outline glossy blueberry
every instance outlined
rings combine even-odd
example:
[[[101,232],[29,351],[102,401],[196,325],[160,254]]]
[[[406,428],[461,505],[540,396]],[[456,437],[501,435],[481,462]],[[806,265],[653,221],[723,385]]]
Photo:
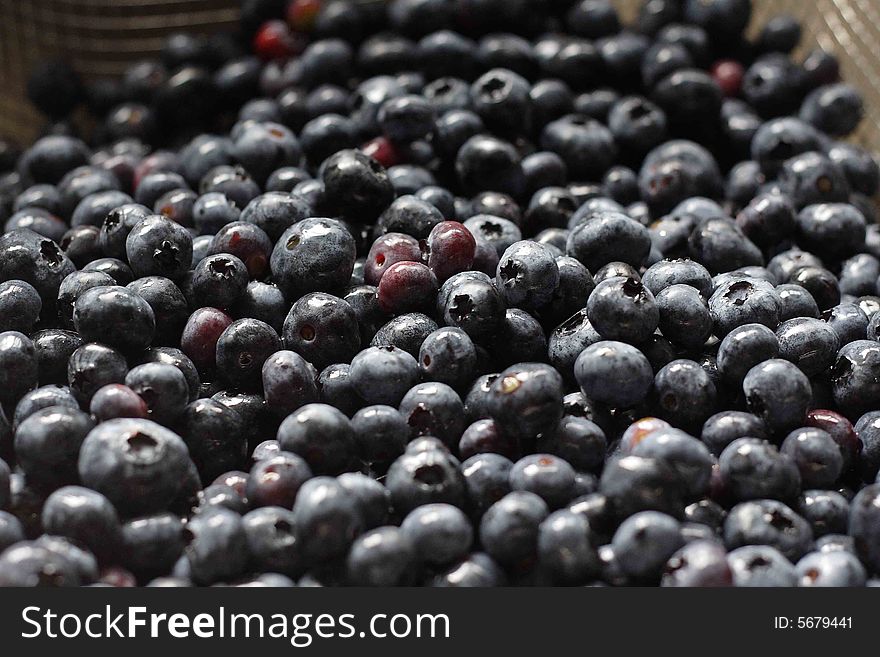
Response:
[[[548,454],[532,454],[521,459],[514,464],[510,471],[509,478],[511,489],[515,491],[527,491],[539,495],[551,509],[559,508],[567,504],[574,497],[575,481],[575,471],[568,462],[558,457]]]
[[[421,506],[410,512],[400,525],[401,533],[413,544],[418,559],[423,563],[436,567],[454,562],[466,556],[473,540],[473,529],[467,516],[457,507],[443,503],[435,503]]]
[[[576,258],[584,264],[591,272],[610,262],[619,261],[638,266],[642,264],[649,252],[651,243],[647,229],[625,215],[614,212],[602,212],[592,216],[585,216],[581,220],[580,211],[572,215],[572,220],[577,222],[572,228],[567,245],[567,254]]]
[[[213,235],[226,225],[239,220],[241,209],[221,192],[209,192],[203,194],[196,199],[192,207],[193,222],[201,235]]]
[[[281,451],[273,457],[259,461],[252,467],[248,477],[245,493],[250,507],[262,507],[273,506],[291,508],[302,485],[312,477],[312,472],[305,460],[295,454],[285,451]]]
[[[170,220],[160,216],[152,216],[137,223],[131,230],[126,239],[126,257],[134,273],[138,276],[158,275],[173,279],[180,277],[189,270],[192,258],[192,237],[186,229]]]
[[[726,447],[738,438],[751,437],[761,439],[768,439],[767,429],[763,421],[755,415],[741,411],[723,411],[715,414],[706,420],[703,426],[700,438],[713,454],[720,455]]]
[[[792,587],[796,585],[797,577],[793,564],[777,549],[769,545],[757,544],[740,547],[729,552],[727,559],[733,575],[734,585],[738,587]]]
[[[814,537],[818,538],[830,534],[846,534],[849,519],[850,503],[844,496],[834,490],[820,490],[814,489],[804,491],[801,496],[797,508],[798,513],[808,521],[812,528]]]
[[[416,549],[412,541],[401,528],[386,525],[367,532],[355,540],[346,559],[348,578],[352,584],[360,586],[391,586],[410,585],[414,582],[417,558]]]
[[[385,483],[389,491],[394,509],[399,513],[406,513],[419,506],[430,503],[444,502],[460,507],[464,504],[466,493],[465,482],[456,459],[443,450],[436,449],[409,450],[394,461],[389,468]]]
[[[177,434],[149,420],[133,419],[117,419],[102,423],[86,436],[79,454],[79,476],[83,484],[104,494],[123,513],[145,513],[164,510],[174,499],[185,480],[190,461],[185,443]]]
[[[621,342],[609,341],[600,341],[586,348],[576,360],[574,370],[575,377],[584,394],[588,399],[608,404],[615,407],[628,407],[633,406],[644,400],[652,385],[654,375],[650,364],[645,356],[637,348]]]
[[[286,350],[279,350],[267,357],[261,367],[262,385],[267,404],[273,411],[285,416],[306,404],[317,401],[318,393],[314,368],[298,353]]]
[[[42,409],[54,406],[64,406],[75,409],[79,408],[78,402],[68,387],[56,385],[47,385],[32,390],[25,394],[18,402],[12,415],[13,424],[15,428],[27,418]]]
[[[713,324],[708,305],[706,301],[695,288],[685,284],[675,284],[664,288],[655,298],[659,311],[659,327],[664,336],[672,342],[687,349],[701,347],[712,332]]]
[[[708,450],[701,442],[680,430],[669,428],[651,432],[639,441],[631,450],[632,455],[663,461],[677,473],[688,496],[697,497],[708,491],[713,464],[713,460]]]
[[[747,545],[763,545],[775,548],[793,562],[807,552],[812,542],[812,532],[808,523],[782,502],[769,499],[760,499],[739,504],[732,509],[725,520],[723,531],[724,542],[729,551]]]
[[[820,317],[820,311],[816,301],[808,290],[800,285],[796,284],[782,284],[775,287],[781,301],[779,319],[782,322],[798,318],[816,318]]]
[[[10,280],[0,283],[0,327],[3,331],[17,331],[26,333],[30,332],[39,317],[42,306],[42,302],[39,294],[35,288],[27,282],[19,280]]]
[[[198,515],[187,523],[184,533],[189,539],[183,553],[188,563],[190,576],[195,583],[205,585],[234,578],[243,573],[249,558],[247,536],[242,518],[235,512],[219,507],[207,513]]]
[[[300,547],[301,553],[306,563],[320,563],[344,556],[363,528],[363,519],[355,499],[348,495],[340,483],[329,477],[315,477],[304,484],[300,490],[293,508],[294,532]]]
[[[87,414],[68,406],[51,406],[37,411],[22,421],[15,430],[15,451],[20,466],[34,485],[50,490],[66,484],[76,483],[77,475],[74,461],[86,436],[95,425],[93,421]]]
[[[71,353],[66,365],[66,375],[70,388],[82,405],[87,405],[95,393],[105,385],[124,382],[128,369],[124,356],[111,347],[96,343],[89,343],[78,347]]]
[[[354,433],[349,419],[339,410],[326,404],[312,403],[302,407],[287,417],[278,428],[277,439],[281,448],[299,455],[307,462],[313,471],[320,474],[340,472],[348,467],[354,451]]]
[[[842,347],[831,370],[831,383],[835,401],[846,411],[858,414],[872,409],[870,399],[876,396],[878,383],[876,377],[880,363],[880,351],[876,340],[857,340]]]
[[[295,298],[307,292],[318,291],[331,291],[343,287],[350,278],[355,258],[355,243],[351,234],[343,224],[333,219],[311,218],[294,224],[283,233],[277,242],[270,258],[270,266],[274,280],[284,291],[289,298]]]
[[[798,490],[801,482],[798,466],[788,450],[782,452],[768,442],[757,438],[746,437],[735,440],[724,449],[719,457],[720,475],[725,484],[725,488],[734,499],[741,500],[768,498],[783,500],[791,500]]]
[[[134,367],[125,375],[125,385],[142,398],[147,408],[147,415],[151,420],[167,426],[173,425],[183,412],[188,399],[188,388],[186,380],[182,372],[171,364],[155,362]]]
[[[558,372],[547,365],[536,363],[522,363],[507,368],[491,383],[486,401],[486,410],[495,421],[503,434],[522,439],[534,438],[556,424],[562,417],[563,381]]]
[[[541,498],[534,494],[526,491],[516,491],[506,495],[488,509],[482,518],[479,529],[480,541],[489,554],[501,564],[513,569],[526,567],[535,560],[538,545],[539,527],[548,514],[548,508]]]
[[[302,570],[294,528],[293,512],[288,509],[270,506],[265,506],[251,511],[243,516],[242,522],[252,567],[261,571],[284,574],[294,577],[300,574]]]
[[[611,510],[618,518],[626,518],[641,510],[654,510],[680,517],[683,512],[683,485],[677,473],[662,461],[658,459],[635,456],[624,456],[608,460],[600,479],[599,490],[607,499]]]
[[[321,292],[313,292],[302,297],[291,307],[283,326],[282,337],[285,347],[299,353],[316,367],[321,368],[335,361],[347,360],[357,352],[360,342],[356,316],[350,305],[340,298]]]

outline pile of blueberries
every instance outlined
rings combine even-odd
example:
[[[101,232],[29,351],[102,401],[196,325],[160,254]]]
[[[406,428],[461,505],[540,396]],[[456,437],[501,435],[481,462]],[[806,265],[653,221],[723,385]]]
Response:
[[[846,140],[864,116],[860,94],[838,78],[838,61],[822,50],[795,59],[801,28],[790,16],[775,17],[749,38],[750,0],[646,0],[633,24],[624,25],[609,0],[398,0],[384,4],[341,0],[247,0],[236,35],[170,37],[159,58],[134,65],[122,79],[82,84],[58,62],[36,70],[28,87],[33,102],[51,119],[44,136],[18,155],[8,142],[0,147],[0,469],[0,585],[494,586],[498,585],[859,586],[880,584],[880,230],[874,203],[880,173],[872,154]],[[91,114],[93,129],[78,133],[83,114]]]

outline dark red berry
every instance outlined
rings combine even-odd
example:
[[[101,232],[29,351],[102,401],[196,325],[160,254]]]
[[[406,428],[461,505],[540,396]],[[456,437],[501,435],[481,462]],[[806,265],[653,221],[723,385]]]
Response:
[[[742,64],[734,60],[725,59],[717,61],[712,67],[711,72],[713,78],[720,88],[723,94],[727,97],[734,97],[739,95],[744,75],[744,70]]]
[[[288,6],[286,14],[287,22],[291,29],[300,32],[309,32],[313,27],[318,14],[323,5],[322,0],[293,0]]]
[[[181,349],[193,362],[200,372],[210,371],[214,367],[216,345],[219,337],[233,321],[227,314],[216,308],[207,307],[199,309],[192,313],[184,328],[181,339]]]
[[[834,440],[840,449],[844,459],[845,469],[857,457],[861,449],[861,442],[851,422],[845,417],[837,412],[825,409],[814,409],[808,413],[804,425],[810,427],[818,428],[827,432]]]
[[[375,240],[367,256],[364,268],[364,282],[371,285],[377,285],[386,271],[394,264],[401,262],[419,262],[421,258],[421,253],[418,241],[414,237],[401,233],[388,233]]]
[[[279,59],[289,57],[297,53],[300,48],[298,41],[294,36],[285,22],[280,20],[271,20],[262,25],[254,37],[253,44],[254,52],[261,58],[265,60]]]
[[[383,136],[379,136],[364,144],[361,148],[362,152],[379,162],[383,167],[387,168],[401,163],[402,156],[390,140]]]
[[[405,313],[421,309],[433,303],[438,290],[438,284],[436,276],[426,265],[416,262],[398,262],[387,269],[379,283],[378,290],[378,301],[380,306],[385,312],[394,313]]]
[[[108,384],[98,390],[92,398],[89,409],[90,413],[100,422],[116,418],[147,418],[148,408],[143,398],[126,385],[118,384]]]
[[[470,269],[474,260],[476,249],[476,241],[470,231],[461,223],[454,221],[443,221],[434,226],[425,242],[427,253],[427,264],[441,282],[455,274]]]

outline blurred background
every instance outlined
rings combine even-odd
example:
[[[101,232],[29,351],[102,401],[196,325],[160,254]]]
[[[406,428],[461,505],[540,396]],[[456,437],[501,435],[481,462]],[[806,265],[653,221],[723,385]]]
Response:
[[[47,129],[48,120],[27,99],[28,74],[38,65],[55,60],[69,64],[82,79],[96,103],[101,103],[102,82],[122,75],[134,63],[163,57],[168,60],[167,37],[181,33],[205,35],[208,53],[221,61],[228,48],[248,48],[261,13],[282,14],[288,0],[0,0],[0,136],[23,146]],[[842,77],[860,89],[866,99],[866,118],[853,140],[880,151],[880,2],[876,0],[753,0],[753,29],[764,23],[771,16],[787,12],[802,19],[804,32],[798,54],[802,54],[818,46],[835,54],[841,61]],[[348,4],[375,5],[382,0],[311,0],[305,4],[321,14],[344,15]],[[629,19],[635,15],[642,0],[616,0],[623,17]],[[65,84],[64,75],[50,70],[47,74],[59,76],[58,85]],[[533,0],[535,7],[553,0]],[[151,71],[140,71],[147,77]]]

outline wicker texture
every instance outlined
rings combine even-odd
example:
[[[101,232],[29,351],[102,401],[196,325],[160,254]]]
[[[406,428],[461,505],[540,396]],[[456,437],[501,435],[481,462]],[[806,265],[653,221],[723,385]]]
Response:
[[[158,53],[165,35],[178,31],[205,32],[231,27],[237,20],[238,0],[0,0],[0,87],[5,91],[0,97],[0,134],[10,136],[22,144],[30,140],[41,121],[24,97],[24,86],[28,70],[40,59],[61,55],[69,58],[75,68],[87,77],[119,75],[131,62]],[[754,0],[753,28],[760,26],[771,16],[785,12],[800,17],[804,26],[802,52],[818,45],[838,55],[842,63],[843,77],[860,89],[866,99],[867,115],[854,140],[880,152],[880,2],[873,0]],[[639,0],[616,0],[625,18],[631,17],[639,4]]]

